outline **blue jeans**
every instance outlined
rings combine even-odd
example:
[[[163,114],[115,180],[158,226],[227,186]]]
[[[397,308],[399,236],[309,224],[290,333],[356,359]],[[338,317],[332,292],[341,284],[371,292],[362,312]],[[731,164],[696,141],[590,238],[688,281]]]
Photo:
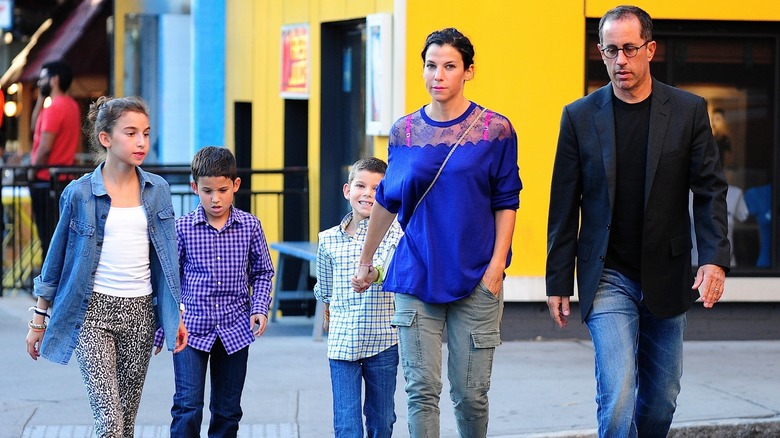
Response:
[[[503,309],[503,291],[496,297],[480,283],[467,298],[444,304],[431,304],[423,302],[411,295],[396,293],[396,309],[392,323],[399,328],[400,356],[406,382],[409,433],[414,438],[429,438],[440,437],[440,418],[439,402],[442,385],[442,339],[445,326],[447,330],[448,362],[448,377],[458,432],[461,437],[476,438],[486,437],[489,417],[487,393],[490,386],[494,349],[501,344],[499,326]]]
[[[240,404],[247,371],[248,346],[229,355],[218,337],[208,353],[188,346],[181,352],[173,355],[175,378],[175,393],[173,399],[171,433],[171,438],[200,436],[200,431],[203,413],[206,371],[210,364],[211,398],[209,407],[211,416],[208,432],[208,437],[236,437],[243,413]]]
[[[668,318],[658,318],[651,314],[643,302],[643,295],[640,284],[611,269],[604,269],[592,308],[586,319],[586,323],[592,337],[595,351],[596,392],[598,428],[599,437],[667,437],[676,407],[676,398],[679,393],[682,368],[683,333],[687,323],[686,314]]]
[[[363,438],[363,413],[366,419],[366,430],[368,438],[391,438],[394,424],[396,420],[394,400],[398,363],[398,345],[393,346],[373,356],[355,361],[329,360],[332,384],[335,438]],[[365,402],[361,413],[361,397],[363,382],[365,380]]]

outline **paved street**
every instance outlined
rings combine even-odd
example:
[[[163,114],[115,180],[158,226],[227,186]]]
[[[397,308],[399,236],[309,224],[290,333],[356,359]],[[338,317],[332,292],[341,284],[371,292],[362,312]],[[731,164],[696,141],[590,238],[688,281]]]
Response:
[[[588,341],[540,341],[535,342],[506,342],[497,350],[490,394],[491,406],[490,437],[595,437],[595,413],[592,347]],[[759,436],[780,436],[780,381],[777,377],[780,366],[780,341],[736,341],[732,342],[685,342],[685,374],[672,436],[752,437]],[[244,416],[239,437],[275,437],[316,438],[332,436],[331,394],[325,344],[311,339],[311,318],[285,317],[270,325],[266,335],[251,347],[249,371],[243,399]],[[66,367],[43,360],[33,362],[23,349],[31,300],[29,296],[8,294],[0,299],[0,431],[0,437],[91,437],[92,419],[75,358]],[[173,386],[172,363],[168,352],[152,358],[137,421],[136,437],[166,437]],[[396,398],[398,420],[394,437],[408,437],[402,377],[399,370]],[[446,382],[442,399],[442,437],[457,437]]]

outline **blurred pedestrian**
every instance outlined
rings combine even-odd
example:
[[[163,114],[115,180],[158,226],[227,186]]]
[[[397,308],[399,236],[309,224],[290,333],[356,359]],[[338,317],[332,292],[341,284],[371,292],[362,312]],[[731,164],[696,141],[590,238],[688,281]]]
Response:
[[[31,172],[31,192],[32,208],[42,252],[42,260],[46,257],[54,226],[53,220],[56,201],[51,192],[49,166],[70,166],[74,164],[76,151],[79,143],[81,130],[81,116],[78,104],[67,92],[73,79],[73,74],[69,65],[63,61],[52,61],[42,66],[38,83],[39,90],[38,97],[32,112],[31,125],[34,130],[33,144],[31,152],[31,165],[40,168]]]

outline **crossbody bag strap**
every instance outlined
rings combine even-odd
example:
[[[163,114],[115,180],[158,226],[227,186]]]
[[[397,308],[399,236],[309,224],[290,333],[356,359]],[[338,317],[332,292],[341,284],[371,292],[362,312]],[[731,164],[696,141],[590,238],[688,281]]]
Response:
[[[465,137],[474,126],[477,122],[488,109],[484,108],[461,135],[456,142],[451,148],[437,172],[437,173],[428,187],[418,201],[412,213],[413,214],[419,206],[425,197],[429,192],[439,177],[443,170],[443,169],[455,150],[461,143]]]

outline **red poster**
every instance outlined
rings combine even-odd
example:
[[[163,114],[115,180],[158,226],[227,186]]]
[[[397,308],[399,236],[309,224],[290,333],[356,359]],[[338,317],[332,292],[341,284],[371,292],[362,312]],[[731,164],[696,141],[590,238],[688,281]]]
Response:
[[[281,45],[281,76],[280,93],[283,98],[304,99],[308,98],[309,64],[309,28],[308,24],[300,24],[296,25],[282,26]]]

